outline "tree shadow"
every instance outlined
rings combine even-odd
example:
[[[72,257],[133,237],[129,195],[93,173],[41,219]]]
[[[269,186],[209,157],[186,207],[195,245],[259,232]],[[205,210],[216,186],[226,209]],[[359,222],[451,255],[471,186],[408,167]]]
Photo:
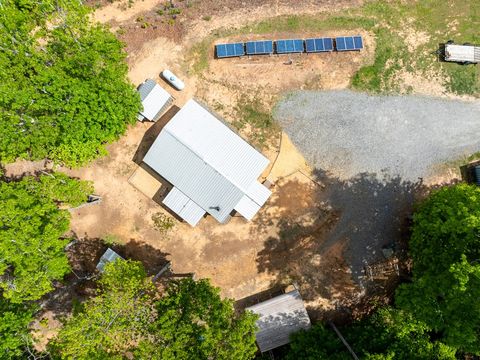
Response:
[[[310,306],[309,311],[315,318],[329,316],[337,312],[352,313],[352,308],[367,298],[379,299],[365,275],[365,266],[385,260],[382,248],[393,247],[395,256],[405,259],[409,219],[413,211],[414,203],[428,193],[430,189],[420,179],[416,182],[405,181],[398,177],[364,173],[347,180],[342,180],[331,176],[317,168],[311,181],[318,185],[308,194],[312,199],[311,208],[299,209],[292,212],[286,207],[277,220],[278,233],[274,236],[269,236],[264,243],[264,248],[257,254],[257,267],[260,272],[267,272],[277,275],[273,285],[296,282],[305,301],[314,303],[324,301],[330,304],[335,304],[335,309],[325,311],[326,306]],[[284,195],[291,198],[290,202],[295,202],[295,193],[305,196],[305,185],[295,180],[289,180],[279,185],[278,196],[274,197],[270,206],[278,206]],[[393,289],[382,289],[379,293],[393,291]],[[287,194],[282,194],[282,188],[288,188]],[[310,213],[308,221],[304,219],[306,213]]]

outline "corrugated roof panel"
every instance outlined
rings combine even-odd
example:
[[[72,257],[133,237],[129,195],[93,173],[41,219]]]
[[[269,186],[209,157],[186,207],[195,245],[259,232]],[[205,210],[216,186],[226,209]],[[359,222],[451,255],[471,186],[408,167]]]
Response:
[[[270,196],[272,192],[262,184],[257,181],[254,181],[248,188],[246,193],[253,201],[257,203],[260,207],[263,206]]]
[[[250,196],[244,195],[237,205],[235,206],[235,210],[248,220],[252,220],[253,218],[260,209],[260,206],[249,197]]]
[[[168,132],[162,131],[155,141],[146,155],[143,161],[149,166],[177,188],[220,222],[224,222],[229,219],[229,214],[244,195],[242,191],[235,186],[218,172],[197,156]]]
[[[190,198],[174,187],[168,194],[162,202],[177,214],[188,223],[192,226],[196,226],[196,225],[204,215],[205,211],[191,200]]]
[[[147,79],[146,81],[139,85],[141,86],[138,87],[138,91],[140,95],[141,101],[143,101],[155,86],[156,85],[157,85],[155,81],[151,79]]]
[[[250,307],[246,308],[260,316],[256,323],[258,329],[256,335],[256,339],[261,352],[265,352],[283,345],[289,343],[291,334],[302,329],[308,329],[311,325],[309,317],[301,297],[297,289],[290,292]]]
[[[143,109],[140,113],[148,120],[154,120],[157,116],[165,107],[171,100],[171,95],[165,90],[157,84],[155,85],[146,96],[142,101]]]
[[[230,129],[194,100],[189,100],[184,106],[164,128],[172,134],[208,164],[238,187],[245,192],[250,184],[258,178],[270,161]]]

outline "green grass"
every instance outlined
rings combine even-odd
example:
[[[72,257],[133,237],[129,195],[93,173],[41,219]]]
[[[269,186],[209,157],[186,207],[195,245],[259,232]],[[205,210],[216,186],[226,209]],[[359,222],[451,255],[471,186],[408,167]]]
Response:
[[[240,98],[235,109],[238,115],[238,120],[232,124],[238,129],[243,129],[247,126],[250,126],[249,139],[254,145],[260,148],[264,148],[268,146],[268,140],[277,132],[278,128],[275,122],[274,122],[272,114],[266,110],[264,106],[258,98],[249,98],[245,95]]]
[[[400,85],[395,75],[400,71],[414,72],[418,74],[435,73],[444,79],[444,84],[451,93],[480,96],[479,66],[463,66],[456,64],[438,62],[435,53],[439,44],[451,39],[459,43],[469,42],[480,45],[480,6],[477,0],[446,0],[394,1],[379,0],[367,2],[363,7],[347,10],[342,17],[325,14],[313,16],[282,16],[269,19],[234,30],[220,30],[195,45],[190,52],[193,62],[192,71],[197,74],[203,73],[208,67],[212,43],[218,38],[242,34],[274,34],[278,32],[300,32],[330,30],[345,30],[361,28],[373,32],[376,38],[376,48],[373,64],[362,67],[352,79],[352,87],[359,90],[379,93],[400,91]],[[405,30],[405,24],[420,34],[426,34],[428,41],[412,51],[408,50],[405,40],[399,34]]]

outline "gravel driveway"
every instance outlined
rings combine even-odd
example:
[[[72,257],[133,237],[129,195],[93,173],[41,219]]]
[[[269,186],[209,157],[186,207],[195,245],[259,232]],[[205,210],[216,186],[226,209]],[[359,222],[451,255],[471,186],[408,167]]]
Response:
[[[300,92],[292,94],[278,104],[274,116],[313,167],[317,178],[326,186],[316,195],[318,203],[326,202],[339,213],[338,220],[328,233],[322,244],[323,252],[328,253],[329,247],[346,242],[344,255],[356,280],[362,285],[365,265],[382,259],[382,247],[393,243],[402,248],[406,218],[412,211],[416,193],[423,187],[418,178],[428,176],[432,166],[456,158],[466,153],[470,154],[480,150],[480,104],[410,96],[374,96],[348,91],[331,91],[327,92]]]
[[[276,108],[274,116],[311,164],[343,179],[347,179],[360,173],[377,173],[386,172],[393,176],[398,175],[403,179],[413,181],[430,174],[431,166],[480,150],[480,104],[413,96],[373,96],[349,91],[309,92],[296,92],[282,101]]]

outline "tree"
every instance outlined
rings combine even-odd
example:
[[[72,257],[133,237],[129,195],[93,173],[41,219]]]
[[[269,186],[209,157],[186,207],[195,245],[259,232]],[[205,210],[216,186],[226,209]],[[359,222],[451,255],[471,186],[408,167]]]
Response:
[[[148,357],[156,359],[174,360],[191,359],[234,359],[239,360],[252,358],[257,351],[255,343],[256,315],[248,312],[236,316],[232,301],[227,299],[221,299],[218,288],[211,286],[208,280],[204,279],[197,281],[190,279],[171,282],[167,289],[166,293],[156,304],[158,316],[151,328],[151,333],[153,337],[142,342],[136,354],[141,358]]]
[[[13,161],[17,158],[38,159],[48,157],[71,166],[81,165],[96,157],[105,153],[104,144],[115,140],[126,130],[127,124],[133,123],[140,105],[139,96],[126,79],[127,69],[122,45],[106,27],[91,22],[88,8],[80,2],[71,0],[7,0],[2,2],[0,14],[0,104],[1,111],[0,132],[0,160],[7,162]]]
[[[152,295],[153,287],[151,280],[146,277],[145,271],[140,263],[127,260],[116,260],[115,262],[107,264],[104,273],[99,281],[99,292],[97,296],[87,301],[83,306],[83,310],[68,320],[51,345],[53,352],[63,359],[110,359],[121,358],[143,338],[148,335],[148,327],[154,316],[153,299]]]
[[[22,357],[26,343],[30,338],[28,327],[29,323],[33,320],[33,306],[22,304],[13,304],[6,300],[0,297],[0,359],[19,359]]]
[[[410,246],[410,253],[413,259],[413,282],[400,286],[396,298],[396,302],[400,308],[410,311],[416,318],[429,326],[444,343],[470,353],[480,354],[480,187],[462,184],[444,188],[434,193],[420,205],[414,216],[414,223]]]
[[[426,324],[416,320],[409,314],[400,310],[388,307],[380,309],[374,314],[363,320],[340,329],[342,333],[359,358],[371,360],[380,359],[411,360],[409,359],[455,360],[456,349],[447,346],[439,342],[431,341]],[[292,336],[292,342],[286,359],[351,359],[351,356],[333,331],[325,328],[322,324],[316,324],[311,330],[297,333]]]
[[[53,289],[52,281],[61,279],[70,269],[64,249],[69,240],[61,238],[68,229],[70,216],[68,211],[58,209],[59,204],[77,205],[87,199],[87,195],[92,193],[93,188],[90,183],[70,179],[65,174],[56,173],[49,175],[43,175],[38,178],[32,177],[24,177],[21,181],[0,182],[0,260],[0,287],[3,291],[3,297],[16,304],[31,300],[36,300]]]

